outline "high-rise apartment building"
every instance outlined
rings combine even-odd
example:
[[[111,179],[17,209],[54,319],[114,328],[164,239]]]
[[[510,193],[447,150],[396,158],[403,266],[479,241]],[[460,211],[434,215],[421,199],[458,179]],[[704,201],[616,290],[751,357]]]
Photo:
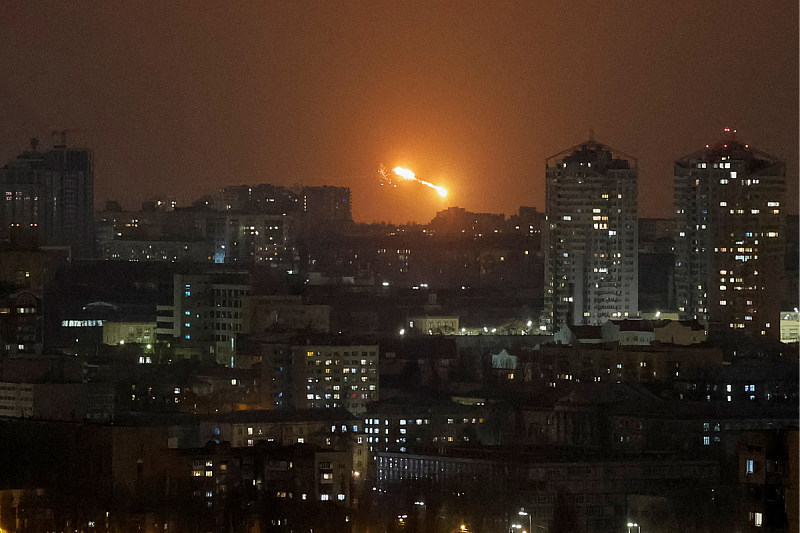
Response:
[[[307,343],[292,346],[294,365],[294,388],[293,395],[297,408],[328,408],[343,407],[355,415],[365,412],[368,403],[377,401],[379,397],[378,346],[338,340],[316,343],[311,339]]]
[[[279,214],[292,214],[298,211],[298,200],[296,194],[284,187],[267,184],[227,186],[220,189],[214,198],[214,206],[219,211],[229,211],[252,214],[268,214],[272,215]]]
[[[293,217],[286,215],[268,215],[221,213],[209,213],[205,219],[205,238],[213,241],[213,261],[217,263],[260,264],[275,267],[279,265],[289,265],[295,260],[296,252],[293,241],[295,231]]]
[[[307,186],[302,189],[301,195],[302,203],[302,210],[311,223],[352,223],[351,198],[350,188],[329,186]]]
[[[778,337],[779,330],[782,278],[784,259],[784,217],[782,212],[785,190],[785,164],[773,156],[736,141],[733,132],[726,128],[727,138],[679,159],[674,166],[674,186],[676,217],[676,295],[678,310],[682,317],[708,321],[709,332],[738,331],[752,335]]]
[[[545,302],[543,325],[554,332],[563,325],[600,324],[611,318],[634,317],[638,312],[637,160],[591,139],[546,159],[546,204],[547,228],[545,239]]]
[[[16,238],[51,246],[70,246],[77,257],[88,257],[93,254],[95,237],[94,232],[93,159],[91,151],[71,149],[62,144],[47,152],[37,152],[37,143],[32,141],[31,150],[24,152],[0,169],[0,194],[3,198],[0,202],[0,238]]]

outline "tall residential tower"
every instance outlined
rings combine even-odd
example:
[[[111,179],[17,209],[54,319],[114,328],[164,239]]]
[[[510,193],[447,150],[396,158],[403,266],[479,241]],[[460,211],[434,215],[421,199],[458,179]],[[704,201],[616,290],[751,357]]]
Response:
[[[32,139],[32,149],[23,153],[0,170],[0,193],[4,197],[0,202],[0,238],[18,239],[50,246],[70,246],[77,257],[92,257],[94,250],[95,237],[94,226],[93,165],[92,153],[88,150],[68,149],[63,143],[46,152],[37,151],[37,142]]]
[[[545,244],[545,305],[543,323],[549,330],[555,331],[563,325],[600,324],[611,318],[634,317],[638,312],[637,160],[591,139],[546,159],[546,211],[548,227]]]
[[[782,211],[785,189],[785,164],[773,156],[736,141],[734,132],[726,129],[727,138],[675,161],[674,174],[676,221],[676,296],[678,309],[682,317],[708,321],[709,332],[740,331],[751,335],[778,337],[784,255],[784,218]]]

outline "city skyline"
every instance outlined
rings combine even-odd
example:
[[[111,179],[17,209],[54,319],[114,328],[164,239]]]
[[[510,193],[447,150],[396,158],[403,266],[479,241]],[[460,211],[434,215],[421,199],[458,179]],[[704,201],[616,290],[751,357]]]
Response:
[[[231,184],[330,185],[352,188],[355,221],[425,222],[454,204],[476,212],[514,213],[520,204],[544,209],[544,159],[586,138],[591,127],[604,142],[639,156],[640,211],[644,217],[671,217],[671,207],[661,199],[672,195],[672,164],[678,157],[718,141],[724,127],[737,128],[741,139],[787,161],[787,213],[797,213],[797,5],[716,2],[699,5],[688,2],[673,4],[669,10],[616,3],[604,6],[458,6],[447,4],[368,5],[354,2],[341,7],[312,4],[217,7],[212,4],[150,3],[136,10],[88,2],[79,10],[69,6],[4,3],[2,36],[16,45],[0,64],[9,75],[0,92],[7,125],[0,137],[3,159],[10,160],[35,135],[48,146],[52,130],[68,129],[67,145],[95,149],[97,207],[114,198],[130,209],[156,193],[178,196],[179,204]],[[446,200],[417,183],[402,183],[397,189],[380,186],[379,164],[409,167],[421,178],[449,189]]]
[[[142,0],[138,2],[7,0],[0,2],[0,114],[0,510],[0,533],[370,533],[551,533],[799,533],[800,266],[798,213],[799,7],[776,0],[501,2],[465,0],[230,2],[215,0]]]

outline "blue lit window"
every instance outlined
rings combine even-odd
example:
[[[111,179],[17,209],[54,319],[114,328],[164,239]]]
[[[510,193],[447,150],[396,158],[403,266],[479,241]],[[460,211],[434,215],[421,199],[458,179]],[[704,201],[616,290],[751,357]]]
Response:
[[[183,325],[188,328],[191,327],[190,322],[189,324],[188,322]]]
[[[191,291],[187,291],[189,290],[185,291],[185,295],[186,297],[190,297],[191,295]]]
[[[185,311],[184,314],[188,316],[192,313],[189,311]]]
[[[185,334],[185,339],[188,340],[192,339],[191,338],[191,337],[188,333],[186,336]]]

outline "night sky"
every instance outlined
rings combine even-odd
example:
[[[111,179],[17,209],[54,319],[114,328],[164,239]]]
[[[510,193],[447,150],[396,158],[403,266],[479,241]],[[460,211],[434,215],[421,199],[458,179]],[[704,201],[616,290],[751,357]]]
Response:
[[[792,0],[616,1],[427,2],[265,1],[54,1],[4,0],[0,5],[0,156],[4,162],[26,147],[29,136],[38,136],[49,147],[52,129],[70,129],[68,144],[95,149],[97,207],[114,198],[130,209],[157,193],[175,195],[182,205],[225,184],[344,185],[351,188],[356,221],[428,222],[438,210],[455,205],[474,211],[513,214],[521,204],[544,208],[544,158],[587,139],[593,127],[597,140],[640,158],[640,215],[671,216],[672,160],[720,139],[725,126],[739,129],[739,139],[788,161],[789,212],[797,213],[798,133],[798,3]],[[378,164],[410,167],[421,178],[450,189],[446,200],[427,187],[408,182],[396,188],[380,187]]]

